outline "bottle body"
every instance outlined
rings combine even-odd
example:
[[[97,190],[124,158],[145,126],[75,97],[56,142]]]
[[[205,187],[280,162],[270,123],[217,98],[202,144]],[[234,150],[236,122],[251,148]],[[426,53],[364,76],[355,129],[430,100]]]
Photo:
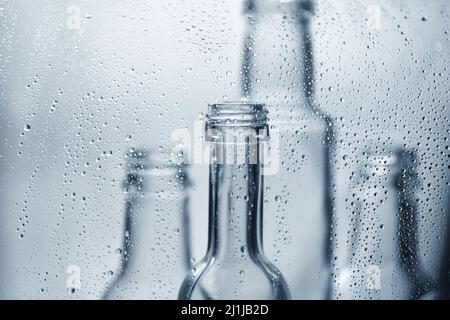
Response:
[[[126,194],[124,243],[123,248],[119,251],[122,256],[121,266],[118,275],[109,286],[105,295],[105,299],[176,299],[179,286],[188,268],[184,245],[183,224],[183,214],[186,214],[185,210],[186,198],[183,189],[186,185],[184,179],[181,165],[154,159],[161,155],[153,153],[148,160],[150,165],[141,163],[138,170],[134,169],[127,173],[127,178],[124,184]],[[146,151],[133,151],[130,156],[144,155]]]
[[[227,113],[232,119],[238,112],[262,112],[262,105],[257,105],[257,111],[251,109],[252,104],[237,103],[210,106],[208,125],[211,131],[207,133],[211,140],[209,219],[208,249],[205,259],[188,274],[180,290],[179,299],[289,299],[289,292],[282,275],[265,257],[262,250],[261,235],[262,228],[261,221],[263,178],[259,155],[261,130],[266,130],[265,124],[260,127],[253,127],[247,122],[248,127],[242,123],[235,127],[230,127],[227,118],[218,120],[220,124],[214,124],[214,119],[222,117],[221,113]]]
[[[267,185],[265,192],[264,219],[276,222],[264,224],[264,236],[265,248],[267,255],[280,269],[287,281],[294,299],[327,299],[330,281],[329,252],[329,230],[331,223],[331,205],[330,158],[333,129],[331,120],[314,105],[313,90],[311,41],[309,33],[309,11],[301,5],[301,1],[274,1],[264,0],[253,4],[248,14],[248,33],[246,44],[251,50],[245,50],[243,94],[266,103],[268,108],[270,130],[277,133],[277,153],[279,157],[279,167],[272,174],[265,177]]]

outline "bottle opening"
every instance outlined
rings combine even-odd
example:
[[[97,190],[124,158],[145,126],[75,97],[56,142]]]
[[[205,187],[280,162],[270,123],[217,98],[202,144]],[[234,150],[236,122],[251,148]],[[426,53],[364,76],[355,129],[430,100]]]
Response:
[[[206,141],[237,144],[256,144],[262,140],[267,140],[268,136],[267,111],[264,104],[260,103],[249,102],[245,100],[234,101],[212,104],[210,104],[206,118]]]
[[[373,149],[367,150],[362,153],[362,160],[363,168],[362,172],[372,175],[383,176],[394,175],[398,174],[400,168],[399,163],[399,158],[398,151],[394,148],[386,147],[382,147],[378,148],[374,147]]]
[[[264,168],[272,166],[278,165],[278,158],[277,138],[272,148],[269,148],[269,141],[267,111],[264,104],[251,102],[244,100],[211,104],[209,106],[209,110],[206,116],[205,137],[206,141],[211,142],[211,163],[220,164],[261,164]],[[274,156],[269,152],[274,150]]]
[[[138,174],[143,172],[150,173],[157,175],[169,175],[181,170],[185,164],[183,151],[175,152],[171,150],[161,150],[141,148],[132,148],[125,154],[126,170],[128,174]]]
[[[244,101],[230,101],[221,103],[211,104],[209,105],[208,114],[206,115],[207,121],[207,125],[209,128],[220,127],[241,127],[262,128],[267,126],[267,111],[264,104]]]
[[[311,16],[314,12],[314,5],[313,0],[246,0],[244,3],[244,13],[248,14],[260,12],[268,13],[273,12],[278,12],[281,10],[287,10],[292,13],[299,14],[304,18]]]

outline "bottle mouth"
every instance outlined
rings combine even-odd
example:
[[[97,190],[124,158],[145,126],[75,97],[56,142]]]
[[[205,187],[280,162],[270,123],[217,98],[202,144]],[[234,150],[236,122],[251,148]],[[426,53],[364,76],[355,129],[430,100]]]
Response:
[[[155,179],[158,177],[173,177],[177,180],[176,184],[182,188],[189,187],[191,183],[187,174],[187,169],[184,154],[181,152],[175,153],[171,151],[165,150],[142,148],[130,148],[125,155],[125,166],[126,174],[123,183],[123,190],[128,191],[134,187],[142,191],[146,190],[148,187],[148,179]]]
[[[390,148],[386,148],[384,147],[380,149],[371,150],[367,150],[362,153],[363,158],[362,161],[363,167],[362,171],[368,174],[376,176],[385,176],[398,174],[400,170],[400,166],[399,157],[397,150]]]
[[[303,18],[306,18],[310,16],[314,13],[314,4],[313,0],[246,0],[244,3],[244,13],[248,13],[247,14],[259,12],[259,11],[267,13],[273,11],[275,12],[281,9],[287,8],[293,12],[300,13]]]
[[[267,111],[264,103],[258,103],[242,100],[238,101],[230,101],[219,103],[209,104],[206,124],[208,128],[227,127],[232,127],[265,128],[267,125]]]
[[[398,158],[396,154],[378,154],[380,155],[372,154],[368,154],[365,160],[365,163],[370,166],[375,167],[388,167],[396,165],[398,161]]]
[[[184,156],[182,152],[175,154],[171,151],[159,150],[154,149],[136,148],[132,148],[125,154],[126,168],[127,172],[130,173],[142,172],[148,170],[159,169],[163,170],[165,169],[169,170],[178,169],[184,164]]]

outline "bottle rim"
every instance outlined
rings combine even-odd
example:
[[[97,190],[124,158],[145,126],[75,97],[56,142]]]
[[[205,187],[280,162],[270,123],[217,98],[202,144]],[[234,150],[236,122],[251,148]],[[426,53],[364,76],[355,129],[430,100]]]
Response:
[[[249,14],[256,13],[260,11],[265,12],[276,12],[284,8],[290,8],[290,10],[294,9],[293,13],[300,13],[301,17],[301,22],[307,19],[313,15],[315,10],[313,0],[244,0],[244,13]]]
[[[267,117],[268,112],[264,103],[253,102],[244,100],[239,100],[235,101],[227,101],[219,103],[208,104],[208,112],[206,115],[206,124],[208,128],[223,127],[238,127],[261,128],[265,128],[268,122]]]
[[[174,155],[171,151],[160,150],[148,148],[131,148],[125,153],[126,171],[129,173],[154,169],[175,169],[177,170],[185,164],[184,155],[182,152]]]

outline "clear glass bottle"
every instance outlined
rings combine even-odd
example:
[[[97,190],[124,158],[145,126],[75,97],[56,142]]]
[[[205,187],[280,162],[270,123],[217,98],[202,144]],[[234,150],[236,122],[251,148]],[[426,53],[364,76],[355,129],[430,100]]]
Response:
[[[123,187],[126,194],[125,213],[125,225],[123,249],[117,249],[122,258],[119,272],[107,289],[104,295],[104,299],[176,299],[179,286],[190,267],[188,252],[185,247],[187,236],[184,232],[190,228],[184,225],[188,198],[185,191],[189,186],[181,156],[168,154],[162,151],[154,151],[131,149],[126,156],[126,176]]]
[[[399,178],[404,174],[401,170],[400,152],[383,149],[376,151],[365,151],[359,166],[352,177],[353,182],[351,189],[352,227],[348,243],[349,253],[346,264],[338,268],[333,294],[337,299],[408,299],[413,297],[414,285],[411,281],[411,275],[406,268],[405,259],[411,260],[415,256],[406,250],[402,244],[410,243],[414,236],[405,232],[407,217],[400,207]],[[413,232],[413,229],[408,228],[408,232]]]
[[[419,164],[416,150],[403,148],[396,150],[400,168],[400,174],[398,175],[397,184],[399,196],[399,241],[401,265],[407,275],[410,286],[410,299],[436,299],[439,295],[436,284],[427,273],[421,262],[420,256],[419,229],[419,198],[417,192],[421,184],[420,178],[417,169]]]
[[[264,105],[241,101],[210,105],[206,125],[206,137],[210,144],[210,159],[209,224],[208,249],[203,261],[189,273],[181,287],[179,295],[179,299],[288,299],[290,295],[282,275],[264,256],[262,246],[262,224],[261,220],[263,193],[262,156],[263,141],[268,139],[266,112]]]
[[[242,95],[266,103],[270,118],[269,123],[273,137],[278,136],[278,149],[271,152],[279,155],[279,169],[266,177],[266,184],[264,208],[265,219],[276,223],[264,223],[264,242],[267,255],[283,273],[289,286],[293,299],[328,299],[331,280],[330,255],[331,242],[330,237],[332,211],[331,196],[330,161],[333,139],[333,121],[319,109],[314,100],[314,76],[312,42],[310,31],[310,19],[313,13],[312,1],[298,0],[249,0],[246,7],[247,23],[242,71]]]

